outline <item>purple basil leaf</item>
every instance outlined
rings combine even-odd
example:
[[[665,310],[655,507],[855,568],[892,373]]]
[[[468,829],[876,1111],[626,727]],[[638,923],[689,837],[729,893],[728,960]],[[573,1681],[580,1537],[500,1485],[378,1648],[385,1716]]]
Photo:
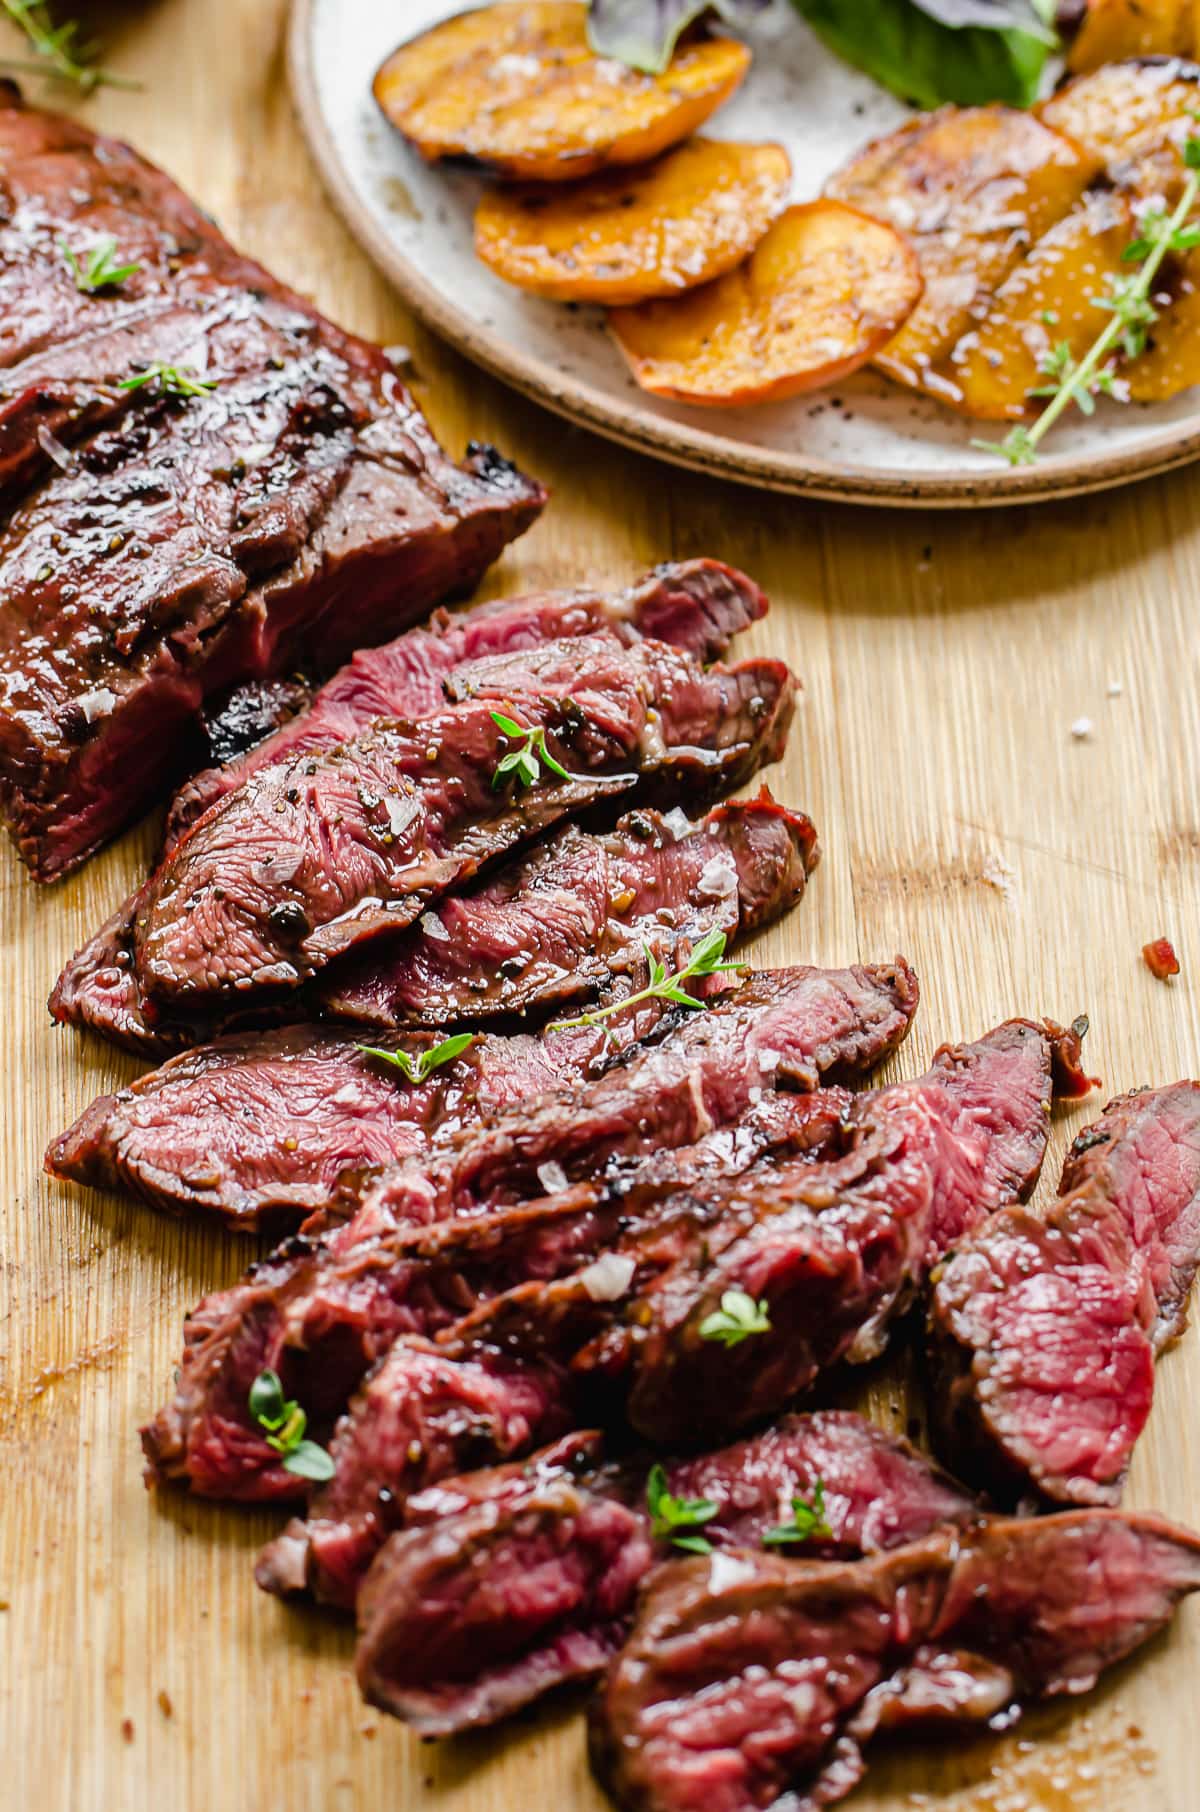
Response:
[[[588,25],[591,46],[598,54],[614,58],[642,72],[659,74],[669,65],[679,35],[704,13],[716,13],[730,25],[745,25],[770,4],[772,0],[591,0]],[[984,0],[973,0],[977,7]]]

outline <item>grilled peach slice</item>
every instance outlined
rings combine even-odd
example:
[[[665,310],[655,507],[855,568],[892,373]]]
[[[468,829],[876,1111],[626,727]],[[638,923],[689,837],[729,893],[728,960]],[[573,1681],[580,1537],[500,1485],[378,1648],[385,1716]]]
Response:
[[[891,227],[839,202],[827,200],[791,207],[775,222],[745,264],[681,298],[612,311],[610,327],[640,386],[657,395],[700,405],[733,406],[777,400],[837,381],[867,362],[888,341],[919,301],[923,284],[913,250]]]
[[[752,251],[786,201],[791,178],[790,160],[780,145],[727,143],[696,138],[643,168],[602,173],[575,185],[494,188],[480,203],[475,220],[475,249],[481,258],[504,280],[552,300],[629,304],[678,293],[709,281],[740,263]]]
[[[1073,73],[1087,72],[1123,59],[1156,54],[1189,56],[1195,53],[1196,0],[1087,0],[1087,10],[1068,53],[1068,67]]]
[[[1131,396],[1138,401],[1150,402],[1167,400],[1184,390],[1200,384],[1200,259],[1194,252],[1181,260],[1172,260],[1174,267],[1171,284],[1172,299],[1152,329],[1146,351],[1126,367],[1125,374]]]
[[[682,39],[668,68],[660,75],[642,74],[591,52],[586,30],[587,8],[582,0],[514,0],[455,15],[401,46],[381,65],[374,82],[374,95],[386,117],[430,162],[449,157],[474,158],[509,176],[539,181],[561,181],[584,176],[608,165],[644,162],[689,136],[735,91],[750,64],[746,46],[723,35],[691,35]]]
[[[1049,229],[999,287],[976,326],[957,344],[940,376],[957,391],[956,405],[975,418],[1019,419],[1029,411],[1031,392],[1046,381],[1046,362],[1056,349],[1066,345],[1073,360],[1082,357],[1108,319],[1091,305],[1091,298],[1107,294],[1107,277],[1128,273],[1121,256],[1135,234],[1129,202],[1120,195],[1101,189],[1086,196],[1072,212]]]
[[[827,193],[876,215],[908,235],[916,250],[925,282],[925,295],[907,323],[875,361],[879,368],[902,383],[946,395],[937,369],[1032,243],[1073,208],[1103,162],[1099,154],[1083,149],[1030,114],[998,106],[962,109],[947,107],[917,120],[870,146],[831,180]]]
[[[1070,81],[1038,109],[1042,120],[1102,159],[1113,179],[1141,196],[1172,196],[1182,183],[1183,171],[1180,149],[1185,139],[1199,131],[1196,115],[1200,110],[1200,65],[1175,59],[1115,63]]]

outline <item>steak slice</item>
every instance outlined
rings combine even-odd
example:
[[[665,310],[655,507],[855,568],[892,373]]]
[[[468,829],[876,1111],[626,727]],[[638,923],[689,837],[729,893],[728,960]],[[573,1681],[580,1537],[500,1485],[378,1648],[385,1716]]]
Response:
[[[676,1550],[654,1535],[645,1499],[647,1461],[598,1466],[599,1436],[577,1433],[529,1460],[450,1480],[408,1500],[404,1530],[388,1538],[359,1593],[358,1681],[367,1701],[411,1724],[423,1736],[443,1736],[494,1722],[561,1684],[599,1675],[628,1632],[636,1592],[655,1564]],[[697,1460],[667,1464],[666,1487],[674,1497],[705,1500],[716,1508],[702,1533],[714,1550],[760,1545],[765,1535],[795,1522],[794,1500],[823,1497],[824,1527],[786,1552],[854,1558],[918,1539],[943,1522],[975,1519],[979,1506],[906,1444],[852,1413],[789,1417],[762,1436]]]
[[[385,1172],[349,1223],[284,1247],[231,1291],[208,1298],[189,1320],[175,1394],[142,1435],[153,1476],[184,1479],[205,1495],[296,1497],[303,1490],[249,1422],[246,1394],[263,1366],[274,1368],[320,1428],[329,1428],[366,1371],[414,1321],[409,1301],[413,1274],[407,1242],[412,1234],[407,1170]],[[563,1088],[551,1092],[534,1147],[515,1150],[514,1195],[523,1177],[540,1190],[569,1180],[572,1169],[589,1175],[603,1158],[640,1153],[643,1136],[664,1148],[686,1144],[707,1070],[712,1070],[705,1111],[713,1137],[751,1110],[760,1112],[773,1075],[759,1064],[760,1046],[748,1022],[761,1011],[777,1044],[778,1082],[811,1086],[824,1073],[855,1074],[874,1065],[903,1041],[916,1008],[917,982],[906,964],[838,973],[795,969],[757,977],[702,1016],[666,1020],[661,1043],[644,1048],[572,1095]],[[456,1152],[482,1143],[490,1155],[492,1192],[500,1194],[502,1146],[541,1110],[529,1087],[519,1106],[459,1135]],[[700,1165],[744,1162],[761,1146],[730,1135],[724,1157],[709,1146]],[[550,1037],[589,1037],[597,1057],[611,1032],[600,1026],[547,1036],[547,1064],[560,1062]],[[741,1045],[741,1088],[717,1091]],[[693,1115],[680,1109],[692,1078]],[[446,1206],[467,1213],[461,1201]]]
[[[314,987],[268,1006],[203,1017],[165,1008],[143,990],[135,963],[133,929],[140,895],[128,902],[66,966],[49,1001],[57,1021],[84,1025],[139,1053],[165,1055],[246,1022],[317,1015],[385,1028],[475,1024],[588,996],[623,975],[639,987],[646,978],[643,945],[674,967],[677,947],[713,928],[722,929],[730,942],[779,916],[800,898],[818,856],[815,830],[807,817],[776,804],[765,789],[757,800],[717,807],[700,823],[644,809],[627,815],[605,836],[568,825],[504,865],[489,882],[438,903],[396,941],[394,949],[333,965]]]
[[[477,1310],[455,1330],[456,1351],[495,1346],[506,1353],[551,1354],[570,1365],[576,1385],[618,1400],[637,1433],[666,1444],[717,1440],[777,1411],[837,1362],[873,1360],[883,1348],[890,1328],[948,1246],[997,1208],[1029,1193],[1044,1161],[1054,1069],[1069,1089],[1079,1088],[1079,1032],[1017,1020],[1001,1026],[974,1045],[945,1047],[925,1077],[856,1096],[839,1129],[839,1142],[815,1164],[806,1157],[767,1161],[681,1198],[669,1241],[637,1227],[613,1249],[631,1262],[622,1300],[596,1304],[584,1277],[518,1287]],[[758,1304],[767,1324],[728,1346],[707,1330],[731,1291]]]
[[[1059,1196],[1042,1210],[1004,1213],[965,1242],[942,1269],[930,1305],[929,1340],[938,1440],[1009,1501],[1030,1490],[1059,1503],[1110,1504],[1119,1501],[1131,1455],[1152,1406],[1154,1357],[1183,1330],[1188,1292],[1200,1258],[1200,1084],[1186,1082],[1151,1092],[1134,1092],[1111,1103],[1100,1120],[1077,1138],[1068,1155]]]
[[[453,1326],[464,1310],[527,1279],[563,1276],[588,1261],[585,1283],[591,1298],[599,1302],[620,1294],[629,1281],[625,1260],[611,1257],[611,1247],[637,1227],[653,1234],[656,1248],[672,1240],[670,1205],[678,1191],[707,1186],[716,1176],[740,1174],[769,1152],[807,1153],[814,1161],[836,1133],[852,1098],[846,1090],[832,1089],[801,1096],[778,1094],[762,1097],[735,1125],[714,1131],[697,1143],[616,1168],[603,1185],[581,1185],[544,1201],[443,1222],[425,1231],[392,1235],[386,1277],[397,1326],[402,1304],[406,1331],[428,1336]],[[266,1554],[259,1581],[282,1591],[298,1591],[308,1581],[319,1596],[347,1604],[386,1533],[399,1526],[414,1480],[407,1443],[394,1439],[394,1410],[403,1417],[411,1365],[406,1342],[399,1338],[377,1365],[334,1433],[335,1478],[310,1502],[308,1522],[295,1521]],[[560,1368],[557,1401],[567,1402]],[[457,1356],[471,1369],[469,1352]]]
[[[702,671],[692,658],[666,644],[597,635],[551,642],[529,651],[481,659],[456,668],[445,683],[450,703],[418,721],[384,720],[334,748],[263,768],[211,810],[168,855],[149,888],[135,947],[143,985],[170,1000],[201,1001],[295,988],[352,948],[404,929],[437,897],[474,876],[485,863],[597,800],[627,795],[645,775],[724,790],[779,756],[793,707],[793,681],[781,662],[756,661]],[[521,743],[497,726],[496,711],[539,733],[545,769],[527,786],[499,766]]]
[[[66,874],[150,803],[198,746],[203,699],[241,679],[269,677],[300,658],[331,666],[359,642],[392,634],[445,596],[469,590],[506,543],[535,520],[546,495],[487,449],[474,449],[462,468],[448,462],[382,351],[336,328],[259,266],[237,254],[170,180],[126,147],[61,117],[27,108],[11,84],[0,91],[0,180],[6,203],[0,235],[4,404],[0,414],[0,502],[11,517],[0,536],[0,803],[21,853],[40,880]],[[138,269],[117,289],[81,293],[61,248],[85,252],[108,233]],[[207,387],[176,395],[154,380],[126,388],[128,378],[162,367],[200,372]]]
[[[1029,1701],[1087,1691],[1103,1672],[1165,1627],[1182,1597],[1200,1588],[1200,1538],[1157,1517],[1092,1509],[1033,1520],[988,1519],[967,1530],[946,1528],[890,1553],[849,1563],[789,1561],[750,1553],[676,1562],[655,1572],[642,1599],[633,1634],[610,1670],[589,1717],[590,1754],[597,1776],[628,1812],[760,1812],[776,1804],[808,1812],[843,1799],[866,1771],[862,1748],[878,1734],[985,1728],[1000,1716],[1008,1728]]]
[[[748,576],[715,560],[702,558],[660,565],[615,597],[588,589],[533,594],[487,602],[453,614],[437,611],[427,627],[412,629],[390,643],[360,651],[315,694],[305,714],[253,744],[240,759],[196,774],[172,802],[165,839],[168,848],[205,810],[263,766],[343,742],[381,717],[424,718],[444,704],[443,682],[455,667],[479,658],[538,647],[542,642],[609,629],[629,640],[648,637],[682,648],[704,664],[724,656],[734,637],[767,613],[767,598]],[[209,729],[210,742],[228,734],[224,720]],[[236,697],[228,707],[236,722],[246,709]]]

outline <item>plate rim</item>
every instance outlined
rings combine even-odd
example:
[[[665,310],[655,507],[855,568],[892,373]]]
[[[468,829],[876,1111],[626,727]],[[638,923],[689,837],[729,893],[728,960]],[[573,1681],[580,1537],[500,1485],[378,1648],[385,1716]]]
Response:
[[[1200,457],[1200,410],[1191,423],[1170,424],[1132,451],[1044,461],[1034,468],[1010,468],[992,474],[969,470],[911,478],[838,462],[757,448],[698,427],[684,427],[576,379],[566,379],[550,362],[511,344],[461,313],[393,242],[358,195],[322,107],[316,80],[312,26],[319,0],[291,0],[287,31],[287,68],[296,117],[327,192],[350,232],[424,326],[512,388],[554,412],[638,453],[707,475],[816,500],[913,508],[978,508],[1046,502],[1090,494],[1174,470]]]

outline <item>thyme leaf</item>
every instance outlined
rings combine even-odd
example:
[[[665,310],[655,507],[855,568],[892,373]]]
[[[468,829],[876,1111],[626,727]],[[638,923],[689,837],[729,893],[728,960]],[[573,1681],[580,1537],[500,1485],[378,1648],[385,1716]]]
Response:
[[[59,248],[78,290],[86,294],[92,294],[104,288],[116,288],[142,268],[136,261],[121,265],[115,262],[117,242],[113,236],[106,236],[88,251],[77,253],[63,241],[59,241]]]
[[[506,737],[518,740],[519,746],[502,757],[492,776],[493,789],[499,789],[512,774],[519,786],[528,789],[539,781],[543,764],[551,772],[564,779],[575,778],[547,749],[545,728],[522,725],[503,712],[492,710],[490,716]]]
[[[751,1336],[769,1332],[771,1325],[766,1300],[757,1301],[745,1291],[737,1287],[723,1292],[720,1307],[701,1322],[698,1332],[702,1339],[719,1342],[729,1350]]]
[[[674,1496],[668,1491],[665,1468],[657,1462],[648,1473],[646,1493],[647,1505],[651,1515],[651,1533],[655,1538],[669,1541],[673,1546],[695,1553],[712,1553],[711,1545],[703,1535],[696,1532],[718,1514],[718,1504],[706,1499],[686,1499]]]
[[[452,1061],[475,1043],[477,1034],[472,1033],[455,1034],[438,1044],[414,1054],[404,1050],[391,1050],[359,1044],[355,1048],[365,1055],[377,1058],[398,1070],[410,1084],[418,1085],[426,1081],[433,1071]]]
[[[266,1433],[268,1445],[282,1457],[284,1470],[314,1482],[323,1482],[333,1477],[335,1469],[332,1459],[326,1450],[306,1437],[307,1415],[296,1400],[285,1399],[280,1379],[273,1370],[265,1369],[255,1377],[248,1394],[248,1407],[253,1418]]]
[[[135,90],[140,84],[109,72],[95,62],[93,48],[81,40],[78,22],[71,19],[55,26],[45,0],[0,0],[0,8],[23,32],[36,56],[31,62],[0,58],[2,66],[37,74],[53,76],[75,85],[86,94],[103,85]]]
[[[777,1546],[806,1542],[812,1539],[831,1539],[832,1531],[827,1522],[823,1480],[819,1477],[815,1481],[811,1501],[798,1496],[792,1498],[793,1520],[765,1532],[762,1539],[764,1545]]]
[[[118,388],[130,391],[153,385],[159,394],[192,397],[205,395],[217,388],[217,380],[205,378],[192,367],[180,367],[157,362],[119,383]]]
[[[668,972],[663,962],[644,944],[643,949],[649,971],[649,981],[646,987],[621,1000],[568,1019],[551,1022],[556,1029],[597,1024],[613,1014],[623,1011],[648,999],[658,999],[702,1011],[707,1003],[684,990],[683,983],[718,973],[737,972],[748,966],[743,963],[723,961],[726,944],[726,932],[714,927],[696,943],[688,959],[680,969]]]

